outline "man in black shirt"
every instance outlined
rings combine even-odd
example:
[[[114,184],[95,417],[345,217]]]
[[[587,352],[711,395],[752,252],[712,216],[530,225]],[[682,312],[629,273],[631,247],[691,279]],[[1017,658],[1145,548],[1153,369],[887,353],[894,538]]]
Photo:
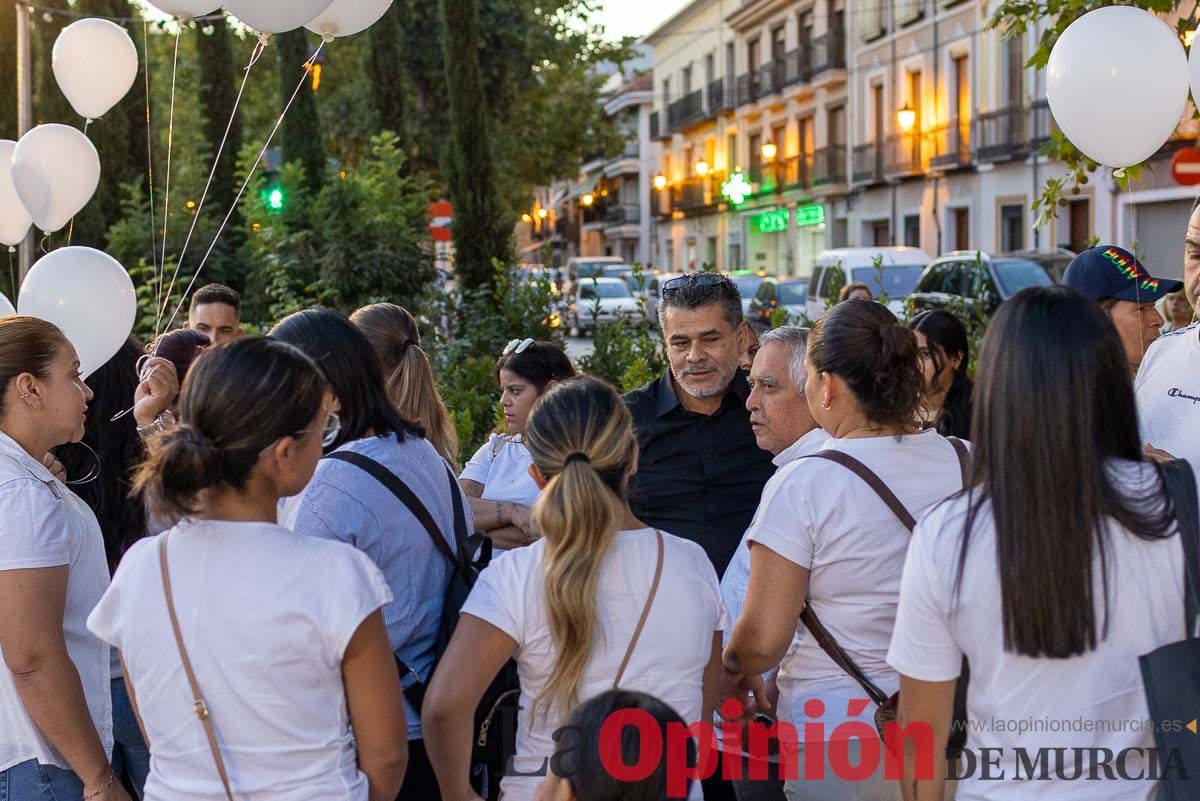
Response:
[[[745,372],[738,368],[739,357],[749,342],[738,290],[731,280],[714,273],[696,273],[673,279],[664,286],[658,315],[671,367],[663,376],[624,396],[637,430],[640,452],[630,500],[635,515],[649,525],[696,542],[704,548],[719,575],[723,574],[756,510],[763,487],[774,471],[770,453],[758,448],[744,403],[749,393]]]

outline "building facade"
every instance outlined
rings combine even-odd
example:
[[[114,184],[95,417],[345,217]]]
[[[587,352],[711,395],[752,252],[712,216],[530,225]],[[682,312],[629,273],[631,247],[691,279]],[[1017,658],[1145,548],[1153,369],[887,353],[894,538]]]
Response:
[[[1163,149],[1141,181],[1123,191],[1102,168],[1039,229],[1034,203],[1047,179],[1064,177],[1063,166],[1037,153],[1054,129],[1042,72],[1026,67],[1042,31],[1011,37],[986,25],[998,0],[744,0],[694,0],[647,37],[655,52],[653,113],[649,127],[661,150],[652,204],[659,220],[651,262],[667,270],[696,269],[708,264],[727,271],[750,269],[775,274],[808,275],[819,250],[840,246],[915,245],[932,256],[958,248],[996,252],[1063,247],[1077,252],[1096,239],[1135,248],[1158,274],[1180,273],[1184,230],[1194,191],[1173,184],[1165,159],[1196,137],[1189,121]]]

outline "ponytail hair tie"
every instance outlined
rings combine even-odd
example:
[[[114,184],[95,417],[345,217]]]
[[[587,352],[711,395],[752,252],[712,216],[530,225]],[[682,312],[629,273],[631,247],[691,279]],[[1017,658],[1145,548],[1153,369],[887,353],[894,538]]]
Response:
[[[568,465],[574,462],[579,461],[589,465],[591,464],[590,458],[586,453],[580,452],[574,452],[566,457],[564,461],[564,465]]]

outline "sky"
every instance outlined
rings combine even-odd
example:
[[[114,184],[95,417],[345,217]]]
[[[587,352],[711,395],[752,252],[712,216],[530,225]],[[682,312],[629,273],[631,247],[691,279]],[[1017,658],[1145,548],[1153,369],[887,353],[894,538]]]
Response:
[[[685,5],[689,0],[601,0],[604,7],[597,20],[604,24],[609,35],[613,38],[628,36],[640,37],[649,33]]]

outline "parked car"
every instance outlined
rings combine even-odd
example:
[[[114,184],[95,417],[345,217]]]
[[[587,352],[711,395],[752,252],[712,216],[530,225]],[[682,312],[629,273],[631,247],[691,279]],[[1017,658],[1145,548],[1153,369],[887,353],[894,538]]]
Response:
[[[836,302],[839,291],[848,283],[861,282],[869,286],[877,299],[886,294],[889,307],[898,314],[904,307],[904,299],[913,291],[922,272],[932,259],[920,249],[911,247],[867,247],[863,248],[841,248],[822,251],[817,257],[809,283],[806,306],[808,318],[814,322],[825,312],[828,302]]]
[[[573,308],[573,325],[579,336],[584,336],[598,324],[615,321],[624,316],[631,316],[642,320],[642,307],[640,302],[623,279],[611,277],[596,277],[581,280]]]
[[[658,307],[661,301],[662,288],[666,283],[675,278],[680,277],[684,273],[662,273],[650,277],[647,284],[646,299],[646,313],[650,320],[657,321]]]
[[[807,319],[807,297],[810,281],[806,278],[778,278],[768,277],[762,279],[757,291],[751,300],[746,320],[756,332],[761,334],[771,328],[776,308],[786,308],[790,322],[803,321]]]
[[[1051,269],[1032,259],[1005,254],[994,256],[978,251],[956,251],[940,257],[927,267],[918,282],[916,290],[908,299],[909,308],[914,312],[942,308],[969,302],[978,303],[982,312],[988,316],[992,315],[1003,302],[1024,288],[1053,285],[1056,281]]]
[[[1044,267],[1056,283],[1061,283],[1066,268],[1076,255],[1073,251],[1062,247],[1049,249],[1029,249],[1010,252],[1002,255],[1006,257],[1021,258],[1036,262]]]
[[[737,287],[742,298],[743,315],[749,316],[751,303],[767,276],[754,272],[733,273],[729,277]]]
[[[605,256],[607,257],[573,257],[568,259],[566,267],[566,286],[565,290],[568,295],[574,295],[577,286],[585,279],[596,277],[605,277],[610,275],[609,270],[614,270],[620,267],[627,266],[621,257]]]

